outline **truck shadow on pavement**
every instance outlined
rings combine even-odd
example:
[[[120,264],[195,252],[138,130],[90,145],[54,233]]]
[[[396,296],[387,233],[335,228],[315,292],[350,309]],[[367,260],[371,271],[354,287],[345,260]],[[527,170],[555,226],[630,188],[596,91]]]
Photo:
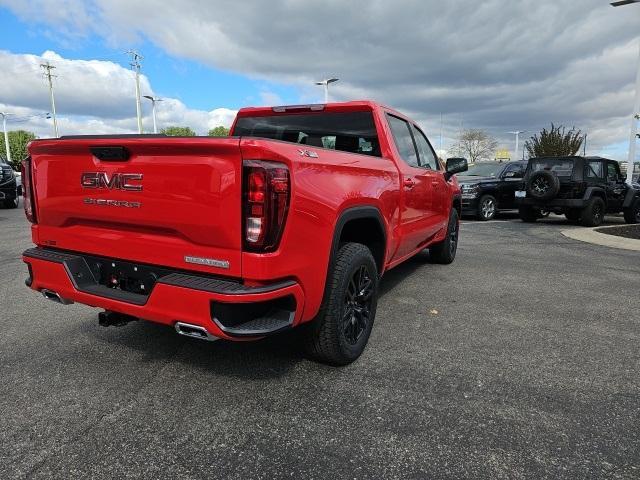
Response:
[[[143,369],[145,364],[155,365],[159,362],[182,364],[188,368],[204,370],[212,374],[254,380],[284,376],[302,362],[313,370],[334,368],[307,360],[300,346],[297,330],[284,332],[258,341],[246,342],[236,342],[224,341],[208,342],[178,336],[172,328],[150,322],[142,321],[133,322],[123,327],[98,327],[96,317],[93,321],[82,322],[81,333],[87,336],[90,343],[103,342],[118,355],[132,356],[132,361],[140,364]],[[381,300],[406,278],[429,262],[428,252],[423,252],[386,273],[379,286],[379,294]],[[93,352],[83,352],[82,356],[93,355]]]

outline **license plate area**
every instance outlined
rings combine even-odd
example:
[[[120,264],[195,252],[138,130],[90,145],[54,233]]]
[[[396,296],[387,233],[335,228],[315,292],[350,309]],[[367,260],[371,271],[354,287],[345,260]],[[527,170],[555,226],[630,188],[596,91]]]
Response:
[[[519,190],[521,191],[515,191],[515,197],[518,198],[526,198],[526,191]]]

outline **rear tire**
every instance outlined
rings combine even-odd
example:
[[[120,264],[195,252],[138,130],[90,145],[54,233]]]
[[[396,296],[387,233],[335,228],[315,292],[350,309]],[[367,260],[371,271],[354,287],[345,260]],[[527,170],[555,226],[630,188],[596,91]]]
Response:
[[[478,218],[483,221],[487,221],[492,219],[495,217],[497,210],[497,202],[495,198],[491,195],[483,195],[480,199],[478,203]]]
[[[595,227],[599,226],[602,222],[604,217],[605,211],[605,203],[602,198],[598,197],[593,197],[589,202],[587,206],[581,211],[580,220],[581,225],[588,227]]]
[[[333,269],[328,275],[325,296],[320,311],[314,320],[308,324],[301,326],[304,347],[307,354],[316,360],[330,365],[341,366],[349,364],[356,360],[364,350],[372,329],[377,305],[378,273],[376,264],[370,250],[364,245],[357,243],[346,243],[338,251]]]
[[[446,237],[443,241],[430,247],[429,250],[431,263],[450,264],[455,260],[457,249],[459,234],[459,216],[458,211],[454,208],[452,208],[450,213]]]
[[[521,206],[519,209],[519,215],[522,221],[526,223],[535,223],[539,216],[537,212],[533,207],[527,206]]]
[[[19,197],[17,197],[13,199],[5,199],[3,202],[4,207],[8,209],[13,209],[18,208],[19,204]]]
[[[632,202],[631,206],[623,210],[624,219],[627,224],[636,224],[640,223],[640,198],[636,198],[634,202]]]
[[[581,211],[578,209],[571,209],[566,212],[565,211],[565,216],[568,221],[575,224],[579,222],[580,221],[580,217]]]

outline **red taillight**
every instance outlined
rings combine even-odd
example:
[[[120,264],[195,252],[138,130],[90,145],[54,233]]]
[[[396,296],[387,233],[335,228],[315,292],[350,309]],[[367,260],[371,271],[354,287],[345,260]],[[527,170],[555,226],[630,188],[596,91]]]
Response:
[[[285,165],[273,162],[251,160],[243,162],[244,188],[244,246],[246,250],[263,252],[276,250],[284,228],[290,197],[290,186],[289,171]]]
[[[27,219],[32,223],[36,223],[35,205],[33,199],[33,192],[31,170],[31,164],[30,157],[21,162],[21,178],[22,182],[23,204]]]

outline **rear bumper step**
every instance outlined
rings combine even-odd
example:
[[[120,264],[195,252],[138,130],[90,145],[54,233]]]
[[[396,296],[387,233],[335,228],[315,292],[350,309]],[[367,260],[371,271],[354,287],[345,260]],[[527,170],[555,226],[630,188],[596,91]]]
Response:
[[[30,248],[23,253],[23,259],[29,266],[30,277],[27,283],[34,290],[55,292],[56,296],[66,301],[81,303],[141,319],[149,320],[174,327],[179,333],[196,338],[203,338],[203,331],[212,337],[228,339],[262,337],[293,326],[299,322],[304,304],[304,296],[300,285],[291,280],[260,286],[247,286],[238,281],[190,274],[169,269],[104,258],[99,259],[108,264],[109,271],[136,272],[141,275],[158,275],[154,281],[145,284],[146,280],[138,280],[147,286],[143,293],[124,290],[132,282],[115,283],[115,288],[104,282],[104,271],[97,267],[95,261],[96,257],[43,248]],[[193,326],[195,330],[184,327],[182,332],[178,330],[178,323]]]

